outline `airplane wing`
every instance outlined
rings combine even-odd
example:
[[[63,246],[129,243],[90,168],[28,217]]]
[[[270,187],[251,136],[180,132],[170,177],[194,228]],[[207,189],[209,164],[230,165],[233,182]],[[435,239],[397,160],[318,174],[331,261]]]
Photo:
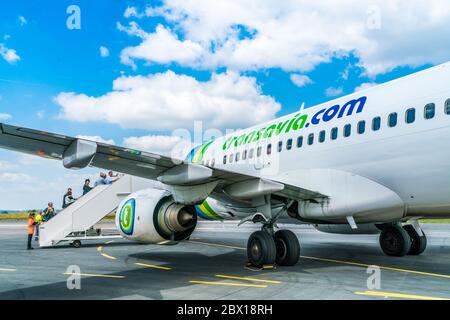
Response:
[[[0,123],[0,147],[11,150],[56,160],[62,160],[66,168],[73,168],[91,166],[141,177],[155,180],[169,170],[186,165],[184,161],[157,154],[75,138],[63,135]],[[242,174],[215,168],[210,168],[211,172],[206,181],[201,182],[205,183],[215,181],[219,181],[218,187],[226,191],[226,187],[239,182],[244,182],[241,188],[245,188],[245,182],[259,177]],[[301,188],[293,185],[283,184],[282,188],[275,188],[273,194],[294,200],[306,200],[327,197],[318,192]]]

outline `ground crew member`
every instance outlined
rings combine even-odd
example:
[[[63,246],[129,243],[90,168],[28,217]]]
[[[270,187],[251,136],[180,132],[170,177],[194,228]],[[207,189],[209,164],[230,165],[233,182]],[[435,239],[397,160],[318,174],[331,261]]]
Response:
[[[38,241],[39,239],[39,230],[40,226],[43,222],[43,217],[41,213],[39,211],[35,216],[34,221],[35,219],[35,241]]]
[[[31,212],[28,217],[27,227],[28,237],[27,249],[30,250],[34,249],[33,248],[31,245],[32,240],[34,232],[35,226],[35,219],[34,221],[35,214],[32,212]]]

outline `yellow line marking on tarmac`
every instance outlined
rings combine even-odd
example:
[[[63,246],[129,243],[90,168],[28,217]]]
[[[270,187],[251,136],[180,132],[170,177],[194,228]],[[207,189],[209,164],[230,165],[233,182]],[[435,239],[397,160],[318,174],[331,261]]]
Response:
[[[400,272],[409,273],[420,275],[439,277],[446,278],[450,279],[450,275],[432,273],[412,270],[390,267],[382,266],[374,264],[367,264],[354,262],[337,260],[331,259],[321,258],[306,256],[301,256],[301,258],[302,258],[321,261],[332,262],[342,264],[352,265],[356,266],[363,267],[375,266],[380,268],[381,269]]]
[[[252,287],[263,288],[267,288],[267,285],[249,284],[233,283],[229,282],[211,281],[207,281],[191,280],[190,283],[200,284],[211,285],[233,286],[246,287]]]
[[[397,293],[384,292],[372,291],[366,291],[364,292],[354,292],[354,294],[359,295],[382,297],[387,298],[387,297],[392,298],[412,299],[421,300],[450,300],[450,299],[446,298],[433,297],[425,296],[414,295]]]
[[[116,258],[107,254],[103,253],[101,255],[106,258],[113,260],[116,260]]]
[[[315,260],[350,265],[362,267],[376,266],[381,269],[406,273],[410,273],[419,275],[430,276],[445,278],[450,279],[450,275],[440,274],[413,270],[397,268],[393,267],[382,266],[374,264],[368,264],[355,262],[338,260],[332,259],[322,258],[307,256],[300,256],[300,258]],[[243,250],[246,250],[246,248],[212,243],[196,241],[189,241],[189,242],[207,245],[228,248]]]
[[[18,270],[16,269],[10,269],[4,268],[0,268],[0,271],[5,272],[14,272]]]
[[[105,253],[101,253],[102,256],[111,260],[116,260],[116,258]],[[97,249],[98,252],[102,252],[103,248],[103,246],[98,246]]]
[[[123,278],[127,278],[124,276],[111,275],[99,274],[94,274],[76,273],[71,273],[67,272],[63,274],[66,275],[75,275],[79,276],[94,277],[112,278],[122,279]]]
[[[135,265],[151,268],[166,270],[172,270],[172,268],[168,267],[161,266],[149,264],[139,263],[135,263]]]
[[[218,274],[220,275],[215,275],[215,277],[229,279],[241,280],[259,282],[270,283],[274,284],[278,284],[282,283],[280,281],[272,280],[266,280],[262,279],[245,277],[233,276],[222,275]]]

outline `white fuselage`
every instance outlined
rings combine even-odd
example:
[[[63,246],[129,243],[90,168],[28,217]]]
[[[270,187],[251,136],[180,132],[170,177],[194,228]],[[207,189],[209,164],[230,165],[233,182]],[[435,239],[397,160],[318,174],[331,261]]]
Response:
[[[331,181],[337,177],[329,172],[340,172],[365,178],[389,189],[400,198],[404,206],[404,217],[416,216],[441,217],[450,217],[450,117],[446,108],[450,111],[450,62],[421,72],[343,97],[215,140],[205,151],[202,159],[204,164],[241,173],[261,176],[273,180],[320,192],[333,198],[333,194],[341,194],[347,187],[347,178],[343,175],[340,181]],[[274,131],[271,138],[262,137],[258,141],[250,136],[244,144],[245,137],[239,141],[239,137],[272,125],[286,122],[299,114],[308,116],[307,123],[311,125],[296,129],[291,128],[288,133],[282,125],[279,134]],[[313,120],[318,124],[312,125],[313,116],[323,109],[328,109],[336,105],[343,106],[349,101],[363,98],[367,97],[361,111],[356,105],[350,115],[336,116],[327,122],[323,120],[325,113],[321,113]],[[429,119],[425,118],[425,105],[435,104],[434,116]],[[406,123],[406,110],[415,108],[415,120],[410,123]],[[395,126],[387,126],[390,113],[397,113],[397,122]],[[380,117],[380,130],[373,130],[373,122],[375,117]],[[359,121],[365,121],[365,133],[358,133]],[[344,137],[344,126],[351,125],[349,137]],[[332,128],[337,128],[337,138],[332,141],[331,136]],[[320,131],[325,131],[325,141],[319,142]],[[302,147],[296,146],[299,135],[303,137]],[[313,143],[308,145],[309,134],[314,134]],[[292,138],[292,148],[288,151],[287,144]],[[262,155],[257,157],[257,149],[260,145]],[[271,154],[267,155],[267,147],[271,143]],[[432,107],[428,106],[428,116],[432,115]],[[281,152],[278,151],[278,142],[282,143]],[[250,160],[249,153],[253,149],[254,155]],[[247,158],[243,160],[244,151],[247,150]],[[239,159],[236,163],[236,153],[239,153]],[[346,201],[352,202],[351,194]]]

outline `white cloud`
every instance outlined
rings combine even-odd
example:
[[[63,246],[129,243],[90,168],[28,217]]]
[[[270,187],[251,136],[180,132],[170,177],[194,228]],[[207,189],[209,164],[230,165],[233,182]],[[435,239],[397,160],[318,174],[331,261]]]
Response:
[[[145,15],[138,12],[136,7],[127,7],[124,13],[124,17],[127,18],[135,17],[137,18],[141,18]]]
[[[19,182],[28,183],[32,181],[32,177],[26,174],[20,173],[16,173],[7,172],[3,173],[0,173],[0,181],[1,179],[2,183]]]
[[[37,118],[41,120],[45,118],[45,111],[43,110],[41,110],[36,113]]]
[[[26,18],[23,16],[19,16],[18,19],[21,26],[23,26],[27,24],[28,23]]]
[[[17,54],[16,50],[7,48],[3,43],[0,43],[0,56],[6,61],[11,64],[14,64],[21,59],[19,55]]]
[[[134,149],[170,156],[171,155],[173,156],[176,151],[180,149],[184,149],[187,144],[190,145],[190,142],[180,137],[176,136],[152,135],[151,136],[129,137],[125,138],[123,144],[127,147]]]
[[[0,172],[2,172],[17,168],[17,165],[13,163],[8,161],[4,161],[0,160]]]
[[[92,121],[100,121],[117,124],[124,128],[134,128],[150,130],[173,130],[177,128],[191,128],[194,121],[203,121],[204,128],[242,128],[274,118],[281,107],[272,97],[263,95],[257,83],[255,78],[243,76],[233,72],[213,74],[209,81],[199,81],[192,77],[184,75],[178,75],[171,71],[145,76],[118,77],[113,83],[113,91],[97,97],[67,92],[60,93],[54,101],[61,106],[60,117],[66,119],[83,122]]]
[[[110,54],[109,49],[103,46],[102,45],[99,49],[100,53],[100,56],[104,58],[109,56]]]
[[[377,85],[377,83],[369,82],[367,83],[363,83],[354,89],[354,92],[360,91],[366,89],[370,88]]]
[[[450,55],[450,43],[447,38],[450,27],[450,7],[447,0],[412,1],[398,0],[379,2],[374,6],[374,0],[347,0],[332,6],[329,0],[287,0],[283,1],[273,0],[218,0],[214,1],[192,0],[165,0],[161,6],[150,7],[145,10],[147,16],[161,16],[172,25],[172,29],[161,28],[151,33],[146,33],[141,44],[124,50],[124,63],[132,64],[126,59],[141,59],[151,62],[171,61],[188,66],[200,66],[206,69],[223,66],[237,70],[247,70],[267,68],[281,68],[288,71],[307,71],[324,62],[328,62],[334,57],[340,57],[351,53],[359,57],[361,65],[370,76],[389,71],[398,66],[418,66],[428,63],[437,64],[448,60]],[[167,52],[166,48],[190,48],[188,58],[180,53]],[[135,10],[127,12],[131,15],[142,15]],[[160,39],[164,40],[158,45]]]
[[[343,88],[341,87],[328,87],[325,92],[326,96],[331,97],[333,97],[341,95],[343,92]]]
[[[118,21],[117,26],[117,28],[118,30],[126,33],[131,36],[135,36],[141,38],[141,39],[145,39],[147,35],[147,34],[136,22],[132,21],[133,22],[129,22],[128,27],[124,26],[120,23]]]
[[[9,114],[4,113],[0,113],[0,120],[8,120],[12,118],[13,117]]]
[[[68,187],[72,187],[76,197],[81,196],[84,179],[89,178],[93,181],[97,178],[98,170],[90,168],[74,171],[68,170],[63,167],[61,161],[54,161],[33,156],[28,155],[11,153],[6,151],[0,151],[0,158],[5,160],[0,161],[0,190],[2,190],[2,195],[0,198],[0,210],[5,209],[35,209],[44,208],[48,201],[53,201],[57,207],[61,207],[63,195]]]
[[[299,74],[292,74],[290,77],[291,81],[298,87],[303,87],[309,84],[312,84],[313,82],[308,76]]]
[[[99,136],[93,136],[81,135],[77,135],[76,137],[81,139],[93,141],[106,144],[115,145],[115,143],[113,139],[105,139]]]
[[[151,34],[145,33],[136,23],[132,22],[128,28],[124,27],[118,29],[125,31],[129,34],[143,38],[143,42],[139,45],[135,47],[128,47],[123,50],[121,54],[121,59],[122,63],[135,67],[134,59],[143,59],[154,63],[165,64],[176,61],[182,64],[190,65],[194,65],[198,59],[202,56],[204,50],[200,44],[187,40],[179,40],[177,36],[168,29],[161,25],[158,25],[155,32]]]

